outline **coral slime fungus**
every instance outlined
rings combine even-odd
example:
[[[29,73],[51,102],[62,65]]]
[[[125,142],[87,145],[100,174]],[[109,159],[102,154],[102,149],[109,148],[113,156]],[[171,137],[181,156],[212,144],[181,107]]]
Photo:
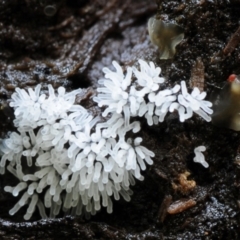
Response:
[[[168,112],[178,111],[180,121],[182,122],[197,114],[207,121],[211,120],[212,111],[210,102],[205,100],[206,94],[195,87],[192,92],[188,93],[185,80],[169,89],[163,89],[161,85],[165,80],[160,74],[162,70],[152,62],[148,63],[143,60],[139,60],[140,68],[128,67],[126,74],[117,62],[113,61],[114,71],[107,68],[102,68],[105,75],[99,82],[98,93],[93,99],[100,107],[104,108],[102,116],[94,115],[82,106],[75,104],[76,95],[83,93],[81,89],[66,93],[63,87],[58,88],[57,94],[51,85],[48,85],[48,94],[42,94],[40,84],[34,90],[29,87],[28,91],[17,88],[10,101],[10,105],[14,110],[15,117],[14,124],[17,129],[17,132],[11,132],[6,139],[1,139],[0,150],[2,157],[0,163],[0,173],[4,174],[6,169],[18,179],[19,183],[15,186],[6,186],[4,190],[17,197],[23,191],[21,198],[9,212],[12,216],[23,206],[28,204],[27,213],[23,216],[25,220],[29,220],[37,207],[42,218],[58,216],[61,210],[72,215],[90,214],[94,215],[102,206],[107,208],[107,212],[111,213],[113,209],[112,198],[119,200],[121,195],[128,202],[132,193],[130,186],[135,184],[135,179],[144,180],[140,172],[145,170],[147,164],[153,164],[154,153],[142,145],[143,139],[134,135],[141,130],[141,123],[134,117],[145,117],[149,126],[163,121]]]

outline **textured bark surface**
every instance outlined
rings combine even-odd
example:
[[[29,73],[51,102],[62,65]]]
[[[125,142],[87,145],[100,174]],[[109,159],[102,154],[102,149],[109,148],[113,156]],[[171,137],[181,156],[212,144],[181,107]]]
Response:
[[[139,58],[154,62],[162,68],[162,73],[167,79],[166,86],[172,86],[182,80],[189,82],[196,59],[201,58],[204,71],[200,74],[202,79],[204,73],[204,89],[208,92],[208,96],[214,95],[215,90],[221,87],[231,73],[240,74],[240,47],[235,41],[232,45],[231,54],[225,55],[223,51],[238,28],[239,20],[240,1],[235,0],[169,1],[162,1],[161,13],[167,21],[176,23],[183,27],[185,36],[183,41],[177,46],[177,52],[173,60],[159,60],[159,54],[156,47],[151,44],[147,31],[147,19],[156,13],[157,7],[154,0],[125,1],[109,0],[80,0],[60,1],[26,0],[22,1],[12,0],[0,2],[0,113],[0,137],[5,137],[8,131],[14,130],[12,123],[13,115],[7,102],[16,87],[26,88],[35,86],[40,82],[46,90],[47,84],[51,84],[56,88],[62,85],[69,90],[81,87],[96,89],[98,79],[103,76],[101,69],[105,66],[110,67],[112,60],[117,60],[122,66],[135,65]],[[237,160],[240,153],[238,147],[240,143],[239,133],[231,130],[214,127],[211,123],[207,123],[196,116],[181,124],[176,115],[169,115],[164,123],[151,127],[143,120],[141,135],[145,146],[155,152],[154,165],[148,168],[144,174],[145,180],[133,187],[134,194],[130,203],[121,200],[113,203],[113,213],[109,216],[104,209],[88,220],[68,216],[52,220],[40,220],[37,211],[31,222],[24,222],[23,218],[26,208],[21,209],[16,215],[11,216],[7,213],[18,200],[3,191],[4,185],[13,185],[17,182],[10,174],[0,176],[0,239],[137,239],[239,239],[239,201],[240,171]],[[193,161],[193,149],[200,145],[205,145],[207,149],[205,156],[210,167],[206,169]],[[55,4],[57,12],[52,17],[46,16],[46,7]],[[91,106],[92,100],[88,96],[84,102],[86,106]]]

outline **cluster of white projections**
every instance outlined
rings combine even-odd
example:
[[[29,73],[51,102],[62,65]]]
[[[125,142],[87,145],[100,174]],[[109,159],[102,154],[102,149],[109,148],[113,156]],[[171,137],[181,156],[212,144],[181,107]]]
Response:
[[[163,122],[165,117],[168,112],[178,111],[180,120],[182,122],[192,117],[194,112],[209,122],[212,118],[208,115],[213,113],[212,108],[212,103],[208,101],[204,100],[206,96],[206,92],[201,92],[196,86],[191,93],[188,93],[185,81],[181,81],[180,85],[176,84],[173,88],[167,89],[161,89],[161,83],[164,83],[165,79],[159,76],[161,70],[159,67],[155,67],[153,62],[148,63],[139,59],[140,71],[134,67],[128,67],[126,76],[117,62],[113,61],[113,65],[117,71],[112,71],[107,68],[102,68],[105,75],[104,79],[99,80],[99,84],[104,86],[97,89],[100,94],[96,97],[94,99],[100,107],[107,106],[102,116],[107,116],[108,113],[123,115],[126,123],[129,122],[130,117],[143,116],[147,119],[148,125],[158,124],[159,122]],[[132,79],[134,74],[135,80]]]
[[[163,121],[167,112],[178,111],[180,118],[182,122],[191,117],[194,112],[210,122],[211,103],[204,100],[206,93],[201,93],[196,87],[189,95],[184,81],[170,89],[161,90],[161,85],[165,79],[159,76],[161,69],[152,63],[149,64],[139,59],[140,71],[134,67],[129,67],[125,75],[118,62],[113,62],[116,72],[104,67],[105,78],[99,81],[100,87],[96,90],[100,93],[92,99],[101,107],[105,107],[103,114],[105,122],[101,116],[94,116],[82,106],[75,104],[76,96],[82,92],[82,88],[66,94],[64,87],[59,87],[56,93],[51,85],[49,85],[47,94],[42,93],[40,84],[34,89],[25,90],[17,88],[9,104],[14,110],[15,117],[14,124],[18,131],[9,133],[8,138],[1,140],[0,149],[2,156],[0,162],[0,173],[4,174],[6,169],[14,175],[20,182],[15,186],[6,186],[5,191],[9,192],[14,196],[21,194],[21,198],[10,211],[11,215],[15,214],[22,206],[27,205],[27,213],[23,216],[25,220],[29,220],[37,207],[43,219],[44,218],[57,216],[61,209],[65,212],[72,215],[80,215],[84,212],[92,214],[106,206],[108,214],[112,212],[112,199],[119,200],[120,196],[129,202],[131,194],[130,185],[135,184],[135,179],[144,180],[141,171],[146,169],[146,164],[152,164],[153,152],[141,145],[142,138],[134,136],[141,128],[140,122],[136,121],[133,117],[140,117],[145,116],[149,125],[156,124]]]
[[[57,94],[49,84],[47,95],[41,93],[41,88],[40,84],[34,90],[30,89],[27,91],[17,88],[11,99],[10,106],[14,108],[15,117],[14,124],[18,132],[11,132],[7,138],[1,141],[0,149],[2,154],[0,165],[0,171],[3,175],[6,167],[20,182],[15,186],[6,186],[4,190],[17,197],[23,191],[21,198],[10,211],[11,215],[15,214],[22,206],[28,205],[27,211],[23,218],[26,220],[30,219],[37,206],[42,218],[53,217],[57,216],[61,209],[72,215],[81,215],[83,211],[87,213],[95,214],[102,206],[107,207],[107,212],[112,213],[112,196],[118,201],[121,195],[126,201],[130,200],[131,191],[129,187],[135,183],[134,178],[142,180],[143,178],[140,171],[146,169],[146,163],[152,164],[153,152],[142,146],[140,137],[125,139],[125,134],[130,131],[140,130],[140,124],[132,124],[126,127],[122,126],[116,133],[114,137],[110,137],[107,133],[112,126],[111,121],[101,123],[99,116],[93,117],[84,107],[74,104],[76,95],[82,93],[81,88],[66,94],[64,87],[59,87]],[[49,214],[46,214],[45,208],[49,208]]]

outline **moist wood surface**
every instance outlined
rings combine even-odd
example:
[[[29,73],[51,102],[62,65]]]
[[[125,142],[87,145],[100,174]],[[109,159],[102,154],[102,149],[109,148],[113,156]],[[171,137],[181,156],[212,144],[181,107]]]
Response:
[[[105,66],[110,66],[112,60],[117,60],[122,66],[135,65],[139,58],[153,62],[161,67],[163,75],[167,78],[166,86],[172,86],[182,80],[189,81],[196,60],[200,58],[204,69],[204,88],[213,99],[217,90],[221,88],[231,73],[240,74],[240,47],[236,36],[233,44],[231,40],[238,30],[239,22],[240,0],[162,1],[161,13],[167,21],[179,24],[184,30],[185,38],[177,47],[177,52],[173,60],[159,60],[159,54],[156,47],[151,44],[147,31],[147,19],[156,13],[157,6],[153,0],[149,1],[85,0],[58,1],[28,0],[23,1],[9,0],[0,2],[0,118],[1,122],[0,131],[2,139],[13,129],[12,123],[13,115],[7,104],[8,100],[16,87],[26,88],[35,86],[40,82],[46,90],[47,83],[55,87],[64,86],[69,90],[79,88],[91,88],[93,93],[97,86],[97,80],[103,76],[101,69]],[[155,153],[154,164],[144,172],[145,180],[132,188],[134,192],[131,202],[114,201],[112,215],[103,210],[89,220],[67,216],[52,220],[40,220],[37,211],[31,222],[23,222],[23,218],[26,208],[22,209],[12,217],[7,213],[18,200],[3,191],[4,185],[13,185],[17,182],[9,175],[0,176],[0,239],[132,239],[234,239],[239,239],[239,188],[240,184],[239,155],[240,133],[226,129],[214,127],[211,123],[207,123],[196,116],[182,124],[174,114],[168,116],[164,123],[150,127],[142,120],[142,129],[143,144]],[[208,170],[193,161],[193,149],[204,144],[207,149],[205,157],[209,165]],[[187,202],[197,202],[178,213],[168,215],[169,205],[179,202],[183,204]],[[55,16],[49,17],[43,13],[47,3],[56,4],[57,10]],[[84,106],[92,106],[91,98],[84,98]],[[224,54],[228,45],[232,47],[228,54]]]

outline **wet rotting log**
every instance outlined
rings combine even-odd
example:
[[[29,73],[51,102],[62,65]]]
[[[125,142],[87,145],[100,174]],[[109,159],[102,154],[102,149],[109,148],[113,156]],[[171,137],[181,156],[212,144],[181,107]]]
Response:
[[[62,1],[54,15],[50,17],[44,14],[44,10],[49,1],[0,1],[0,137],[5,139],[7,132],[13,130],[11,113],[7,107],[11,95],[16,87],[27,88],[42,84],[43,90],[47,90],[47,84],[52,84],[55,89],[62,85],[69,91],[80,87],[86,89],[85,96],[79,96],[86,108],[91,108],[93,112],[102,111],[91,100],[98,85],[97,80],[103,77],[102,68],[111,66],[111,62],[116,59],[125,70],[128,65],[136,65],[139,58],[149,61],[162,68],[162,74],[167,80],[164,87],[172,87],[183,79],[190,84],[191,72],[195,82],[204,83],[204,90],[210,95],[214,89],[221,87],[231,73],[239,74],[240,65],[239,50],[239,1],[181,1],[181,5],[177,0],[161,1],[161,13],[167,22],[174,22],[183,28],[185,38],[176,48],[176,53],[172,60],[160,60],[157,49],[150,41],[147,30],[147,20],[156,14],[157,6],[155,0],[123,1],[109,0],[97,1],[76,0]],[[133,188],[134,193],[131,202],[113,201],[113,214],[108,214],[103,210],[89,219],[68,217],[63,214],[57,219],[41,220],[37,210],[33,217],[32,221],[26,222],[22,220],[27,208],[23,208],[12,217],[8,212],[18,200],[4,191],[4,185],[15,186],[15,179],[8,174],[0,176],[0,239],[62,239],[126,239],[130,240],[141,239],[187,239],[218,239],[225,236],[233,240],[238,240],[240,223],[238,215],[239,209],[239,194],[240,172],[238,157],[240,144],[239,133],[228,129],[217,128],[195,117],[181,124],[174,113],[161,124],[150,127],[142,120],[142,130],[139,134],[143,139],[145,146],[155,153],[154,164],[144,172],[144,181],[138,181]],[[208,148],[206,159],[210,166],[206,169],[193,161],[194,146],[205,144]],[[172,199],[188,199],[174,206],[173,212],[169,209]],[[225,52],[219,61],[211,62],[211,58],[217,52]],[[202,63],[194,68],[194,64],[200,56]],[[60,1],[52,0],[52,5]]]

